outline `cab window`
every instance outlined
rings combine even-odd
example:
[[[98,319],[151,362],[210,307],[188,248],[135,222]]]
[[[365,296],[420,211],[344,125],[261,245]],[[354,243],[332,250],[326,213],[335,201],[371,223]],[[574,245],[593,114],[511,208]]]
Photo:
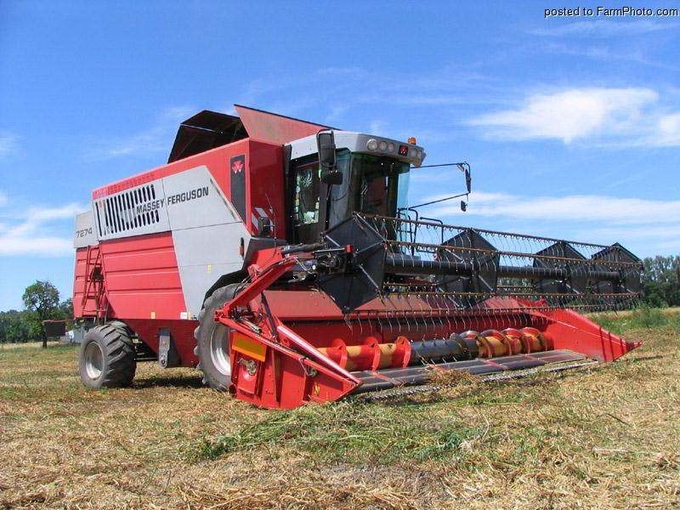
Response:
[[[318,162],[317,161],[298,167],[295,176],[295,225],[307,225],[319,223],[319,211],[320,183]]]

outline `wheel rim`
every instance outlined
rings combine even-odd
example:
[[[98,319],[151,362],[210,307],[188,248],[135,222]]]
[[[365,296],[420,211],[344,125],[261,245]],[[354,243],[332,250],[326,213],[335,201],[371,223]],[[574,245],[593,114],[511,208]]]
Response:
[[[212,364],[220,373],[229,378],[231,374],[231,364],[228,341],[227,328],[222,325],[216,325],[213,329],[210,338],[210,353]]]
[[[102,375],[104,358],[103,353],[99,345],[95,342],[90,342],[86,347],[84,355],[86,372],[89,378],[94,380],[99,378]]]

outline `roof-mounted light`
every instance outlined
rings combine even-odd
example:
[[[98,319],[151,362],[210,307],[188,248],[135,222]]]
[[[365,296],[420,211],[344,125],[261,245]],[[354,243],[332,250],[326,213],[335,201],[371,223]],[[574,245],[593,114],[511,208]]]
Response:
[[[377,152],[391,154],[395,154],[399,156],[409,158],[413,160],[422,160],[425,156],[421,148],[414,146],[415,142],[415,138],[411,137],[408,142],[408,144],[396,144],[394,141],[371,138],[366,142],[366,147],[369,152]]]

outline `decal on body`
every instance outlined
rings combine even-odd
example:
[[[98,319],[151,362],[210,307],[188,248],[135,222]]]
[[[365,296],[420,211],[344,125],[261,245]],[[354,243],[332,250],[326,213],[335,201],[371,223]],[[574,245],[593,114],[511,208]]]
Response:
[[[187,312],[187,317],[195,317],[201,309],[205,293],[221,275],[241,270],[245,264],[239,250],[242,238],[246,248],[250,240],[250,235],[235,208],[226,198],[215,182],[206,166],[201,166],[95,200],[89,217],[93,218],[93,236],[101,241],[171,231]]]

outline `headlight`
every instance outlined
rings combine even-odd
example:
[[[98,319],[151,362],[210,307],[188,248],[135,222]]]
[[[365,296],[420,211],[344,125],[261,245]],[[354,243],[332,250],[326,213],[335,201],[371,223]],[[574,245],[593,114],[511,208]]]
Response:
[[[369,139],[371,140],[368,140],[367,145],[366,144],[368,150],[373,151],[377,150],[378,146],[378,144],[377,140],[373,139]]]
[[[378,145],[379,150],[382,151],[386,151],[387,149],[387,142],[385,141],[380,141]]]
[[[395,147],[394,143],[390,142],[388,145],[388,151],[389,153],[393,153],[395,149]]]

